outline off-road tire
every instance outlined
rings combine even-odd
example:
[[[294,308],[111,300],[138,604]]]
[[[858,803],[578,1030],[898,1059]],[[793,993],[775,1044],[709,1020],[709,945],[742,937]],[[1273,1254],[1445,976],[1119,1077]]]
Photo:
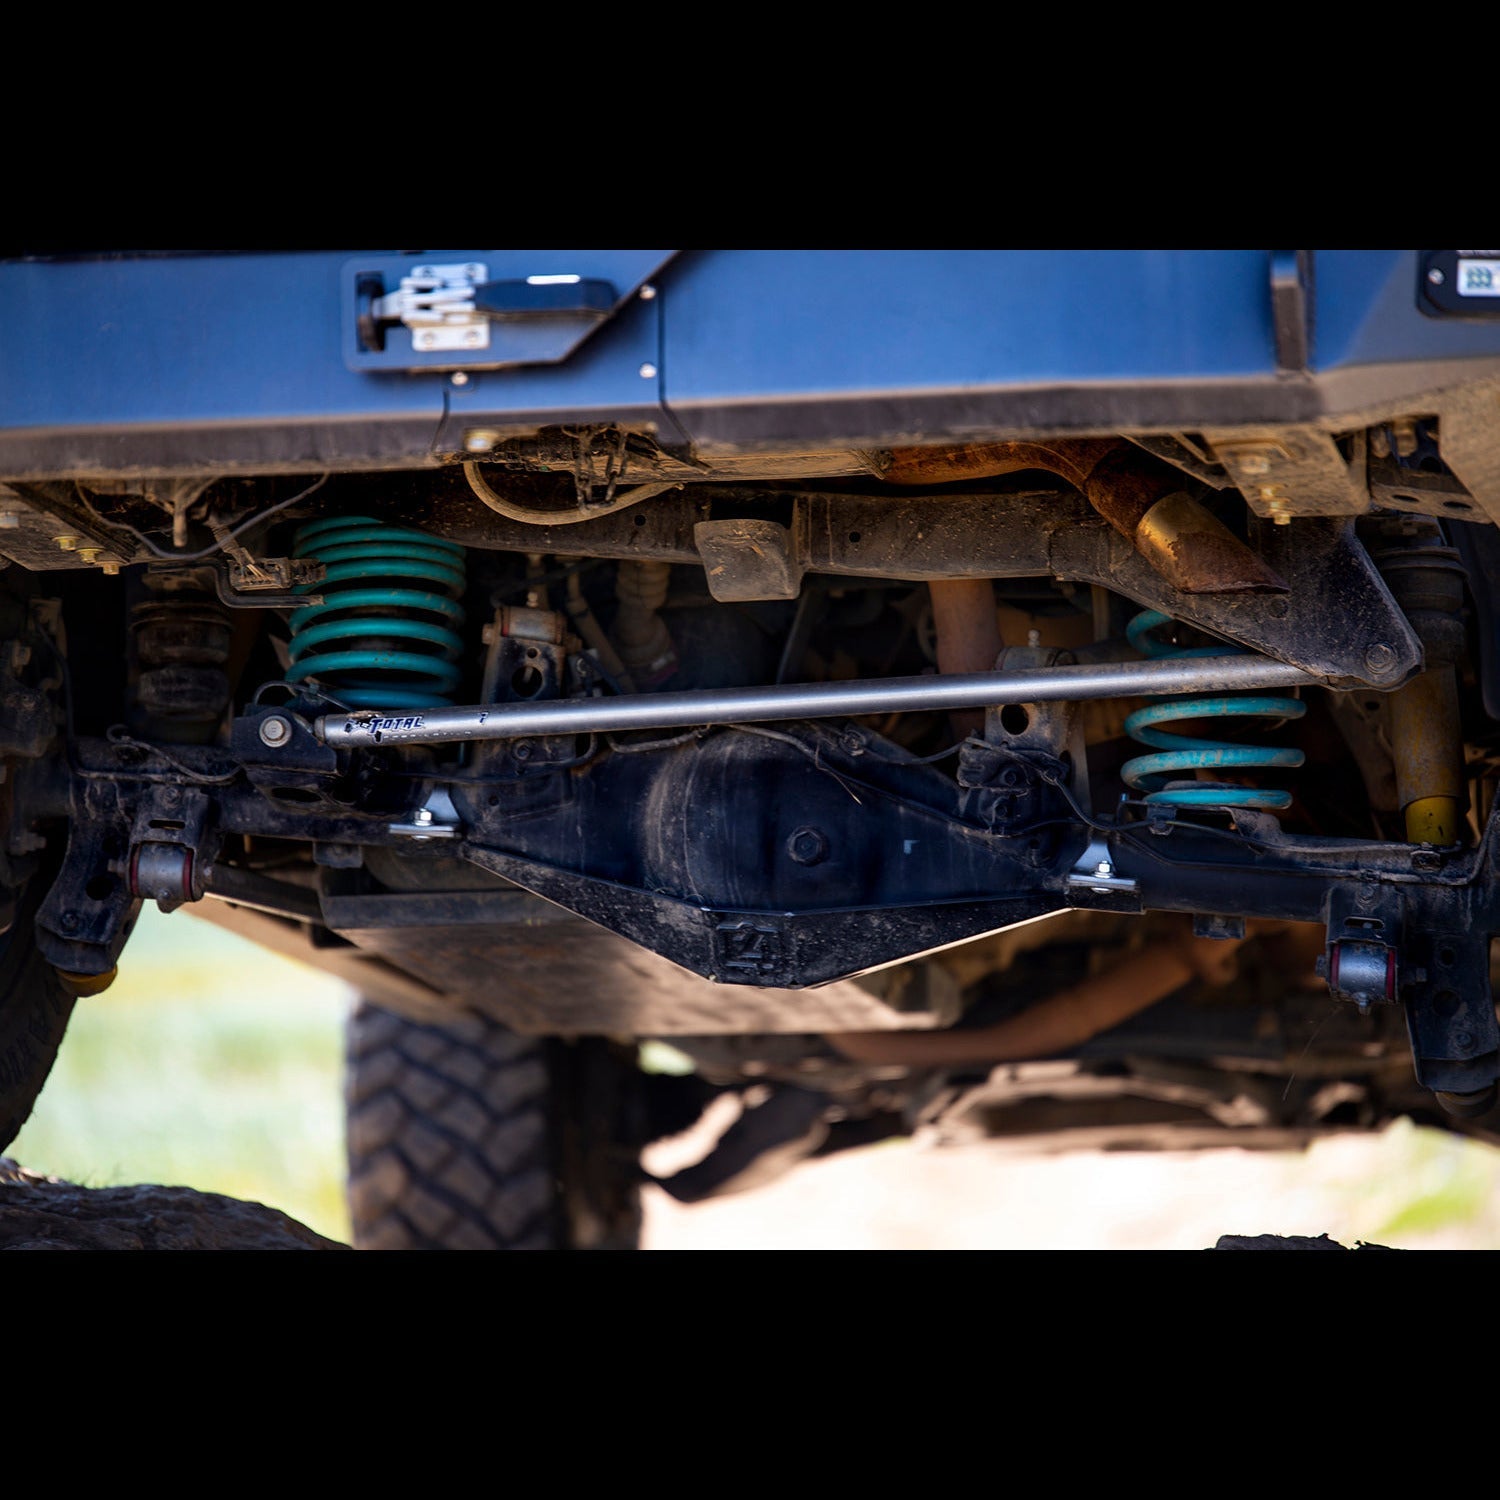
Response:
[[[16,897],[16,918],[6,933],[0,935],[0,1152],[14,1141],[32,1112],[53,1065],[77,998],[43,957],[35,941],[34,916],[46,891],[47,881],[33,877],[22,892],[1,894]]]
[[[617,1059],[604,1059],[602,1038],[572,1044],[518,1035],[489,1018],[464,1011],[440,1025],[423,1024],[361,1000],[348,1021],[346,1059],[347,1181],[353,1245],[359,1249],[629,1249],[639,1245],[640,1197],[634,1153],[618,1138],[620,1113],[599,1078],[621,1085],[624,1075]]]

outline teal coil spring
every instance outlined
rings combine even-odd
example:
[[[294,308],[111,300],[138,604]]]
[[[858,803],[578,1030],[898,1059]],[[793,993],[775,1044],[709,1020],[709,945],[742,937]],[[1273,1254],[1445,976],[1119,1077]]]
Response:
[[[438,707],[450,703],[461,674],[464,573],[463,548],[412,529],[361,516],[322,519],[302,527],[295,536],[293,556],[318,560],[327,568],[323,581],[298,590],[322,595],[324,602],[299,608],[291,614],[291,665],[285,680],[319,688],[349,707],[400,710]]]
[[[1137,757],[1123,764],[1120,772],[1128,787],[1145,793],[1145,801],[1183,806],[1284,810],[1292,801],[1288,792],[1215,783],[1171,784],[1168,778],[1175,772],[1231,768],[1239,769],[1301,766],[1306,758],[1300,750],[1206,740],[1160,730],[1156,725],[1182,720],[1251,717],[1281,720],[1302,718],[1306,706],[1296,699],[1258,696],[1217,696],[1159,701],[1128,715],[1123,726],[1128,735],[1162,753]],[[1133,619],[1127,628],[1128,639],[1144,655],[1155,658],[1203,657],[1236,654],[1236,649],[1225,645],[1182,649],[1158,640],[1153,633],[1171,620],[1163,613],[1147,610]]]

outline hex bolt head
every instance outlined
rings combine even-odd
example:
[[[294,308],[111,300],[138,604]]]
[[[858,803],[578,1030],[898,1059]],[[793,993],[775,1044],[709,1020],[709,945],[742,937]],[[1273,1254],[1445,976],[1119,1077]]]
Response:
[[[413,820],[415,824],[423,826],[430,825],[433,821],[433,814],[430,809],[424,807],[416,810],[413,815]]]
[[[285,744],[291,737],[292,727],[289,721],[277,715],[271,715],[264,719],[259,726],[259,737],[264,744],[275,747]]]
[[[788,854],[794,862],[804,866],[811,866],[820,863],[828,857],[830,845],[827,838],[820,829],[808,825],[795,830],[789,837],[786,845]]]
[[[81,539],[74,535],[60,535],[53,539],[60,550],[67,551],[72,551],[76,550]]]
[[[1393,671],[1396,659],[1396,653],[1390,645],[1382,642],[1376,642],[1367,647],[1364,658],[1368,670],[1375,676],[1386,677]]]

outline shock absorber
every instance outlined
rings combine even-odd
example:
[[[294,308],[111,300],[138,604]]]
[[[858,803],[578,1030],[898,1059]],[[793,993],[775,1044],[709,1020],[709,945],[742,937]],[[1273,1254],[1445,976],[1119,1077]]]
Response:
[[[419,709],[447,705],[461,677],[464,570],[463,548],[414,529],[363,516],[324,518],[300,528],[294,540],[293,557],[314,558],[326,566],[325,579],[315,586],[325,602],[297,609],[292,613],[289,682],[315,684],[346,706],[360,708]]]
[[[1129,714],[1124,723],[1126,734],[1161,753],[1135,757],[1120,768],[1127,786],[1143,792],[1148,803],[1282,811],[1291,804],[1290,792],[1211,782],[1176,783],[1168,779],[1172,772],[1206,769],[1300,767],[1306,758],[1301,750],[1203,739],[1163,731],[1155,726],[1176,721],[1249,717],[1282,720],[1301,718],[1306,712],[1304,703],[1292,698],[1249,696],[1217,696],[1160,701]],[[1171,620],[1161,612],[1147,611],[1134,617],[1127,628],[1127,637],[1144,655],[1154,658],[1206,657],[1239,653],[1226,645],[1182,649],[1158,639],[1154,633]]]
[[[1437,523],[1406,515],[1381,529],[1371,555],[1423,644],[1426,669],[1388,696],[1387,715],[1399,799],[1408,842],[1449,845],[1458,840],[1467,806],[1467,786],[1455,665],[1466,643],[1463,617],[1465,570],[1456,550],[1447,546]]]

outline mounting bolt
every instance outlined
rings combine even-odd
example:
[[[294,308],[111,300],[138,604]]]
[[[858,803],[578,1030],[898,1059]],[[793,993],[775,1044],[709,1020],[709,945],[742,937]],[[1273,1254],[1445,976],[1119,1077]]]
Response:
[[[413,815],[413,822],[418,825],[425,826],[432,824],[434,819],[431,810],[425,807],[417,809]]]
[[[449,378],[450,384],[456,387],[462,387],[469,383],[470,377],[466,372],[460,371],[452,373]]]
[[[1457,1030],[1452,1033],[1451,1040],[1456,1049],[1465,1052],[1470,1051],[1474,1044],[1474,1036],[1467,1030]]]
[[[646,379],[654,379],[658,374],[658,369],[656,365],[647,361],[641,365],[639,371],[641,378]]]
[[[1244,454],[1239,465],[1243,473],[1249,476],[1258,476],[1267,474],[1270,469],[1270,460],[1267,454],[1257,452]]]
[[[75,551],[81,539],[74,535],[60,535],[53,539],[60,550],[67,551]]]
[[[806,866],[816,865],[828,857],[829,841],[822,831],[814,827],[805,826],[797,829],[790,835],[786,845],[788,854],[794,862]]]
[[[91,546],[78,548],[77,553],[87,564],[94,564],[97,560],[102,548]]]
[[[288,720],[277,715],[271,715],[264,719],[259,726],[259,737],[264,744],[275,748],[284,744],[291,738],[292,726]]]
[[[646,301],[652,300],[657,296],[657,291],[653,284],[645,284],[640,289],[638,294],[641,300]]]
[[[524,762],[532,758],[534,752],[534,748],[531,742],[525,739],[521,739],[514,742],[511,746],[511,754],[514,759]]]
[[[499,433],[495,431],[486,429],[474,429],[465,434],[464,444],[466,451],[474,453],[490,452],[499,440]]]
[[[1113,867],[1111,862],[1107,860],[1101,860],[1096,865],[1093,872],[1097,878],[1110,878],[1113,874]]]
[[[1443,271],[1435,266],[1427,272],[1427,279],[1430,284],[1437,285],[1441,285],[1445,279]]]
[[[81,919],[76,911],[69,910],[62,913],[59,920],[60,927],[67,932],[74,932],[79,928]]]
[[[1365,663],[1372,675],[1383,677],[1389,676],[1394,668],[1396,653],[1390,645],[1380,642],[1376,642],[1367,647],[1364,657]]]
[[[100,564],[102,571],[105,576],[113,577],[118,575],[120,570],[120,563],[112,561],[106,561]]]

